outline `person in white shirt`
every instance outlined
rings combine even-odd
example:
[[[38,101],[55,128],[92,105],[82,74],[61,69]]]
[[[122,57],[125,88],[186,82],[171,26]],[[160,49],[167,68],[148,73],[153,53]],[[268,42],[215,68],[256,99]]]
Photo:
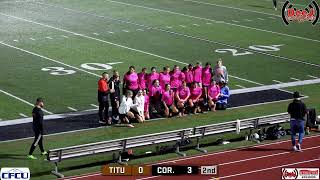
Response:
[[[125,96],[122,97],[122,100],[119,108],[119,112],[120,116],[119,116],[121,121],[128,124],[128,127],[135,127],[130,123],[129,119],[134,119],[135,117],[135,115],[133,111],[132,113],[132,108],[137,105],[133,104],[132,95],[133,97],[133,92],[131,90],[127,90]]]
[[[137,120],[139,123],[143,123],[145,119],[144,114],[144,108],[145,98],[143,94],[143,91],[141,90],[139,90],[137,95],[135,96],[134,103],[137,105],[132,108],[132,109],[138,113],[136,114],[135,115],[135,116]]]

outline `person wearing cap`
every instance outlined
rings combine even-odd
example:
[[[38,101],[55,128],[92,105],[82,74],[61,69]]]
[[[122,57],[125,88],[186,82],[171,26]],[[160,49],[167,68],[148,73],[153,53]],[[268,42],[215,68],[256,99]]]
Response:
[[[107,72],[104,72],[103,74],[102,72],[102,76],[98,82],[98,95],[99,109],[98,113],[99,117],[99,123],[104,124],[108,123],[105,121],[108,121],[109,126],[111,123],[111,117],[109,117],[109,107],[108,96],[110,92],[110,89],[108,83],[109,76]],[[104,116],[103,114],[104,111]]]
[[[288,107],[287,111],[290,115],[291,136],[292,144],[292,150],[295,151],[301,151],[301,146],[304,134],[304,126],[305,120],[304,118],[307,113],[307,109],[305,104],[301,101],[300,97],[299,92],[294,92],[293,97],[293,102],[290,103]],[[298,142],[296,145],[296,138],[295,140],[296,134],[297,133],[299,134],[298,138]]]
[[[47,153],[48,152],[44,151],[43,144],[43,118],[44,114],[42,110],[44,103],[42,98],[37,98],[35,106],[33,109],[32,113],[33,121],[32,126],[33,124],[33,130],[35,134],[35,137],[33,142],[30,148],[29,153],[27,156],[28,159],[37,159],[36,157],[32,155],[37,145],[39,145],[39,147],[41,151],[41,155],[46,155]]]

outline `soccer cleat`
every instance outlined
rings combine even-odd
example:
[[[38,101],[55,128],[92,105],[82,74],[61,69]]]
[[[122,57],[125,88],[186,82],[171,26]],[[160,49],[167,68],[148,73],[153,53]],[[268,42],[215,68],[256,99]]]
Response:
[[[45,151],[40,154],[42,155],[47,155],[48,154],[47,151]]]
[[[298,150],[296,146],[293,146],[292,150],[295,152],[299,151]]]
[[[36,160],[37,158],[35,156],[31,155],[27,155],[27,159]]]

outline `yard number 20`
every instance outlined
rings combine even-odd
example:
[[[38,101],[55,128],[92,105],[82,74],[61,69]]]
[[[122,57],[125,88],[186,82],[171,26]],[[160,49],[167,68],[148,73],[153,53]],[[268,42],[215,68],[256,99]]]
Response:
[[[272,45],[268,46],[262,45],[257,45],[249,46],[248,48],[252,50],[263,52],[267,52],[278,51],[281,49],[277,47],[283,46],[283,44],[281,45]],[[240,52],[239,53],[237,49],[216,49],[215,52],[220,53],[224,53],[231,52],[233,56],[240,56],[253,54],[255,53],[248,51]]]

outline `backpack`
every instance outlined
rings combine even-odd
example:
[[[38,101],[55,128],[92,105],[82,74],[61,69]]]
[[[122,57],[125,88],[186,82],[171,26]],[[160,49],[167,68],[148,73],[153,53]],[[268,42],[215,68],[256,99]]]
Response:
[[[267,129],[266,134],[266,139],[270,140],[274,140],[282,138],[281,137],[286,135],[286,131],[279,125],[275,125],[277,126],[272,126]]]

